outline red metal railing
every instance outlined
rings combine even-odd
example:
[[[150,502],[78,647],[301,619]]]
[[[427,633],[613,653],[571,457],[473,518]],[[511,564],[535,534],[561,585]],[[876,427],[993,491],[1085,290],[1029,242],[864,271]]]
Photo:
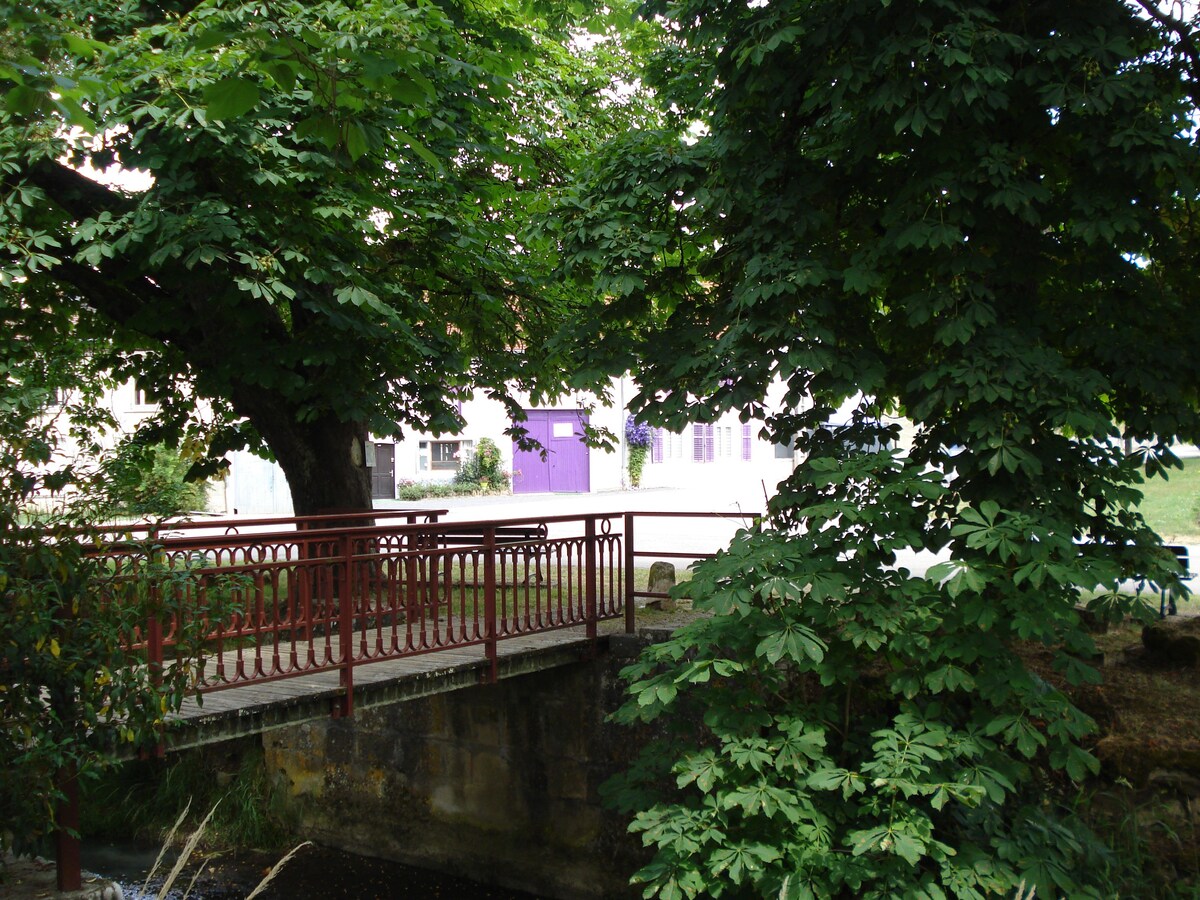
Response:
[[[339,715],[353,711],[354,667],[382,660],[483,645],[494,678],[498,640],[580,625],[594,638],[598,621],[620,617],[623,610],[622,534],[612,526],[619,516],[590,515],[466,523],[412,522],[252,533],[150,535],[149,541],[116,541],[99,552],[129,580],[150,574],[151,590],[170,593],[172,614],[153,617],[130,637],[131,646],[145,651],[150,666],[169,665],[184,620],[189,619],[206,633],[206,653],[195,683],[201,692],[338,670],[343,689]]]
[[[624,605],[626,631],[633,632],[637,598],[662,599],[670,596],[664,591],[637,590],[633,574],[636,570],[637,560],[649,558],[693,561],[713,557],[712,551],[698,549],[694,546],[681,550],[674,539],[665,535],[656,535],[651,539],[661,542],[661,547],[647,547],[644,539],[634,536],[641,533],[635,527],[638,518],[654,521],[692,519],[708,520],[723,527],[705,536],[691,535],[690,541],[702,541],[706,536],[710,546],[715,539],[718,546],[726,546],[736,530],[760,519],[761,513],[686,512],[676,511],[632,511],[624,513],[625,558],[624,565],[626,572]]]
[[[115,541],[98,551],[127,579],[142,578],[169,603],[154,604],[161,611],[128,637],[132,647],[144,650],[151,667],[169,665],[186,622],[206,634],[204,656],[194,684],[202,693],[336,670],[342,687],[336,714],[347,715],[354,709],[354,669],[373,662],[482,645],[494,680],[498,641],[579,625],[594,639],[599,621],[624,617],[626,630],[633,631],[635,599],[666,596],[634,588],[634,571],[638,558],[695,559],[711,555],[710,551],[684,547],[660,533],[634,547],[635,520],[724,519],[724,534],[708,537],[714,547],[727,543],[734,526],[754,517],[709,513],[632,512],[449,523],[434,520],[442,511],[408,510],[301,520],[241,520],[143,529],[134,540]],[[246,531],[264,523],[278,530]]]
[[[636,512],[461,523],[438,522],[445,510],[409,509],[282,519],[249,519],[114,526],[105,530],[113,539],[95,553],[110,566],[109,584],[148,589],[154,614],[127,636],[131,647],[143,650],[152,671],[168,665],[189,618],[206,637],[206,649],[194,685],[204,692],[331,671],[338,672],[342,689],[335,716],[353,712],[355,667],[383,660],[483,645],[493,681],[497,673],[497,643],[503,639],[581,625],[590,639],[596,637],[598,621],[624,616],[627,631],[633,631],[635,598],[666,595],[635,590],[634,575],[637,558],[693,559],[713,555],[704,551],[634,548],[635,519],[702,518],[736,521],[754,517],[718,514]],[[59,887],[78,887],[81,882],[77,839],[62,829],[58,846]],[[68,799],[60,808],[60,823],[78,822],[78,794],[71,769],[59,773]]]

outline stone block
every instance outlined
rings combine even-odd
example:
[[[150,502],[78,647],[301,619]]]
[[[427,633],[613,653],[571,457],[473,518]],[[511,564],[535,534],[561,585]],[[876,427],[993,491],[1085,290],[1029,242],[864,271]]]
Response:
[[[1177,666],[1193,668],[1200,667],[1200,617],[1168,617],[1143,628],[1142,642],[1146,650],[1146,658],[1154,663],[1166,666]]]
[[[648,591],[654,593],[668,592],[676,585],[676,571],[673,563],[662,561],[655,561],[650,567],[648,583]],[[676,611],[677,603],[671,598],[656,598],[647,602],[647,607],[668,611]]]
[[[589,785],[587,769],[583,765],[569,760],[556,759],[549,762],[547,773],[548,791],[551,798],[563,800],[586,802],[589,797]]]

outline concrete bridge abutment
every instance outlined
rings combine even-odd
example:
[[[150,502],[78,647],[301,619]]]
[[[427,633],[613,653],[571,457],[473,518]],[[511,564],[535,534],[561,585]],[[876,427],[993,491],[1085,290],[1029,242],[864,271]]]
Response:
[[[643,640],[623,635],[602,639],[595,658],[501,681],[358,710],[353,718],[312,721],[263,733],[266,766],[290,818],[304,837],[328,846],[447,872],[548,897],[571,898],[638,897],[627,881],[641,860],[640,842],[626,832],[626,820],[602,806],[598,786],[630,763],[640,742],[629,730],[607,723],[606,716],[622,702],[618,671],[640,650]]]

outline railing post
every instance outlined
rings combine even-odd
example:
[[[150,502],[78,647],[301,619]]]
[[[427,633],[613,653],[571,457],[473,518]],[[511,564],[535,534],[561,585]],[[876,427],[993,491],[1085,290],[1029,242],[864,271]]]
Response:
[[[73,763],[60,767],[57,775],[58,789],[63,795],[56,808],[55,850],[57,887],[59,891],[80,891],[82,886],[81,847],[78,835],[80,824],[80,801],[78,779],[75,767]]]
[[[497,650],[498,631],[497,624],[496,544],[495,525],[487,525],[484,530],[484,585],[485,607],[485,650],[488,663],[488,678],[490,683],[495,683],[498,677]]]
[[[157,581],[154,577],[153,569],[149,569],[151,580],[149,586],[149,612],[146,628],[146,642],[147,664],[152,684],[157,688],[161,683],[164,664],[163,635],[162,623],[160,617],[162,613],[160,592]]]
[[[156,616],[152,616],[147,622],[147,657],[148,667],[151,673],[151,681],[156,687],[161,683],[164,659],[162,625]]]
[[[157,688],[161,683],[164,660],[162,624],[161,619],[162,609],[157,566],[164,558],[163,552],[157,543],[158,530],[156,525],[150,529],[146,553],[146,572],[149,582],[149,616],[147,624],[147,662],[153,684]],[[136,595],[137,589],[135,581],[134,590]]]
[[[625,541],[624,556],[624,567],[625,571],[624,586],[624,606],[625,632],[632,635],[635,631],[635,609],[634,600],[635,584],[634,580],[635,574],[634,513],[627,511],[624,515],[624,537]]]
[[[340,677],[342,696],[332,712],[334,717],[350,717],[353,713],[353,611],[354,594],[353,573],[353,542],[350,534],[344,534],[339,537],[341,562],[343,569],[339,593],[339,650],[341,658]]]
[[[594,516],[588,516],[585,525],[585,574],[586,634],[589,639],[595,639],[597,635],[597,563],[596,540],[596,521]]]

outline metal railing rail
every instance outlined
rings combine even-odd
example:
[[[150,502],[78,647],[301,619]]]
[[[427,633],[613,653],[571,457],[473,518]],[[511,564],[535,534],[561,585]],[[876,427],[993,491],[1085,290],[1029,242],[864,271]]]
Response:
[[[143,542],[118,539],[96,553],[130,580],[151,574],[150,590],[171,592],[169,604],[155,603],[154,608],[179,610],[154,616],[127,637],[132,648],[143,650],[151,667],[169,665],[184,620],[201,626],[208,650],[196,679],[196,689],[205,692],[337,670],[342,689],[336,714],[347,715],[353,710],[354,668],[371,662],[482,645],[488,661],[488,677],[496,678],[497,641],[577,625],[594,638],[598,621],[620,617],[623,610],[622,534],[612,526],[616,516],[589,515],[463,523],[426,522],[267,532],[154,536]]]
[[[183,624],[200,625],[207,649],[194,686],[208,692],[337,670],[342,690],[334,714],[349,715],[354,707],[354,669],[370,663],[448,650],[483,646],[489,679],[496,679],[498,641],[579,625],[594,640],[599,622],[623,617],[626,630],[633,632],[636,600],[666,597],[664,593],[636,589],[634,573],[639,558],[698,559],[713,555],[706,551],[639,545],[634,537],[638,519],[709,519],[744,525],[757,515],[690,512],[621,512],[451,522],[437,521],[438,509],[290,519],[250,520],[280,527],[270,531],[234,531],[247,520],[202,523],[203,530],[143,531],[144,540],[130,540],[127,531],[96,552],[128,581],[150,575],[150,591],[171,592],[152,605],[158,612],[127,636],[131,647],[144,651],[150,666],[170,666]]]
[[[683,519],[692,518],[728,521],[738,527],[744,527],[763,518],[761,513],[692,512],[670,511],[630,511],[624,513],[625,553],[625,566],[626,572],[624,605],[626,631],[633,632],[637,598],[652,599],[666,599],[669,593],[636,589],[634,575],[637,560],[641,558],[698,560],[714,557],[713,552],[690,550],[671,550],[639,547],[636,536],[635,520],[639,518],[650,519]]]
[[[229,533],[241,533],[245,529],[269,528],[275,526],[287,531],[313,529],[358,520],[364,523],[382,520],[403,519],[410,524],[420,522],[437,522],[440,516],[448,513],[447,509],[412,508],[405,508],[335,512],[304,516],[277,516],[229,519],[190,519],[138,520],[126,523],[114,523],[101,526],[92,530],[100,534],[144,536],[150,538],[174,536],[182,532],[223,529]]]

